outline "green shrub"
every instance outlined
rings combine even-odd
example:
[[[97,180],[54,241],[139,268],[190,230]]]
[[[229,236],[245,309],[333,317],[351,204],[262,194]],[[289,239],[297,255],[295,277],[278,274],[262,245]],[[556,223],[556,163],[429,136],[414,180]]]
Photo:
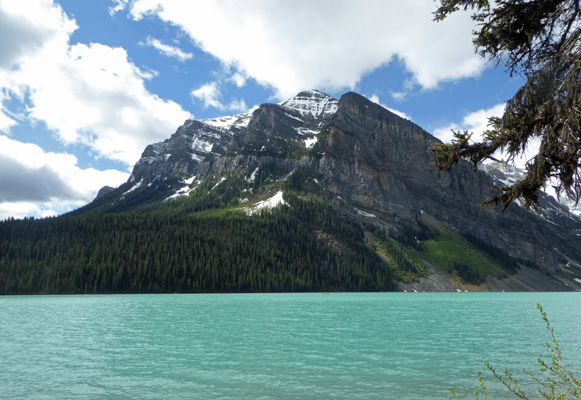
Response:
[[[551,355],[551,361],[548,363],[541,359],[538,359],[542,376],[538,377],[525,369],[526,374],[531,378],[538,387],[537,391],[544,399],[555,400],[564,400],[568,398],[577,399],[581,399],[581,380],[568,370],[564,364],[558,342],[555,338],[553,330],[542,307],[537,302],[537,307],[541,314],[552,341],[545,344]],[[488,362],[484,362],[486,367],[499,382],[503,384],[512,395],[518,398],[525,399],[531,398],[529,394],[525,393],[511,373],[506,368],[503,375],[497,373],[495,369]],[[480,384],[480,389],[475,389],[474,393],[475,399],[479,399],[480,394],[487,400],[487,392],[485,387],[484,378],[479,370],[477,373]],[[454,390],[450,388],[451,395],[457,400],[459,399]]]

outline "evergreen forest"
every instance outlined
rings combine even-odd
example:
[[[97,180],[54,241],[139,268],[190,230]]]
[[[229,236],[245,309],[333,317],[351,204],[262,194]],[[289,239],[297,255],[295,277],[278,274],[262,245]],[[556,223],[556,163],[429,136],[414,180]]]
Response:
[[[243,211],[219,209],[192,213],[170,207],[152,211],[73,215],[42,219],[7,220],[0,223],[0,294],[166,293],[171,292],[195,293],[228,292],[371,291],[387,291],[396,289],[389,266],[363,242],[363,233],[360,228],[341,219],[337,212],[316,198],[300,200],[292,195],[292,205],[248,217]],[[320,237],[329,237],[338,246],[332,246]]]

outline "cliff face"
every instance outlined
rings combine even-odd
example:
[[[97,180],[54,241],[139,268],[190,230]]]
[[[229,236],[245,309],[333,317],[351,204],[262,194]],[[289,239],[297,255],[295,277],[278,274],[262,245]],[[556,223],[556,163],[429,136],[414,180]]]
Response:
[[[554,238],[562,234],[558,226],[518,207],[511,207],[503,214],[497,209],[482,209],[481,204],[492,195],[494,186],[491,178],[483,172],[474,172],[468,163],[462,163],[449,173],[436,173],[427,149],[439,141],[414,124],[353,93],[348,93],[339,100],[338,110],[315,150],[325,154],[319,164],[319,169],[326,178],[327,189],[357,208],[391,222],[408,219],[412,221],[425,213],[464,233],[468,233],[506,251],[514,256],[530,260],[552,273],[558,272],[558,253],[568,253],[566,248],[555,243]]]
[[[580,220],[567,214],[567,224],[526,211],[515,205],[503,213],[495,209],[482,209],[480,204],[491,196],[494,185],[492,178],[484,172],[473,172],[468,163],[461,163],[449,173],[436,174],[428,148],[439,140],[411,122],[354,93],[347,93],[337,100],[317,91],[306,91],[281,104],[264,104],[251,114],[242,114],[218,119],[187,121],[168,140],[147,146],[127,183],[111,193],[99,197],[99,208],[105,211],[124,202],[130,207],[189,194],[201,186],[227,185],[236,180],[240,198],[266,193],[298,171],[313,177],[322,196],[348,218],[364,226],[372,226],[387,231],[416,226],[428,218],[502,249],[513,256],[531,261],[551,273],[557,272],[562,261],[577,257],[571,246],[581,248],[579,239],[575,234],[581,227]]]

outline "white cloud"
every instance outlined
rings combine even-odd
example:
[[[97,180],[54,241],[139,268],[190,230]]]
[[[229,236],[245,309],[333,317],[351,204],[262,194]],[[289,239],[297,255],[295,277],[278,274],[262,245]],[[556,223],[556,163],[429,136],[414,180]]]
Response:
[[[221,93],[218,82],[211,82],[201,86],[200,88],[196,89],[191,92],[192,97],[203,102],[203,107],[206,108],[212,107],[220,110],[238,112],[244,112],[248,111],[248,107],[243,99],[233,99],[229,104],[224,104],[220,101]]]
[[[40,54],[33,61],[22,66],[22,70],[17,79],[30,88],[30,114],[33,119],[45,122],[49,128],[53,129],[65,143],[80,142],[94,149],[100,156],[124,162],[130,165],[136,162],[144,148],[150,143],[164,139],[180,124],[191,115],[174,102],[163,100],[146,90],[144,80],[148,77],[129,61],[124,49],[95,44],[88,45],[77,44],[65,50]]]
[[[67,18],[60,7],[54,5],[52,0],[23,1],[19,0],[3,0],[0,4],[0,70],[8,70],[23,60],[35,54],[44,47],[46,43],[59,37],[68,37],[77,27],[75,21]]]
[[[222,108],[222,105],[219,100],[220,92],[217,86],[217,82],[211,82],[204,85],[197,89],[193,90],[191,94],[194,98],[202,101],[205,108],[213,107],[214,108]]]
[[[0,221],[10,218],[16,218],[18,219],[26,217],[34,216],[34,217],[42,215],[42,211],[40,207],[35,203],[28,202],[6,203],[0,203]]]
[[[404,89],[401,91],[390,91],[390,94],[392,98],[396,101],[400,102],[404,100],[413,90],[416,85],[413,80],[407,79],[403,82],[402,88]]]
[[[274,88],[279,98],[287,98],[306,88],[318,88],[322,90],[336,90],[354,87],[365,74],[398,58],[412,74],[414,83],[426,89],[435,88],[440,82],[478,75],[484,68],[484,64],[474,52],[471,33],[475,25],[467,13],[457,13],[440,23],[432,22],[432,14],[436,6],[432,0],[405,0],[399,1],[369,0],[358,2],[347,0],[336,0],[277,2],[266,0],[241,1],[227,0],[208,2],[186,2],[175,0],[135,0],[126,4],[122,2],[136,20],[152,15],[183,30],[205,51],[215,56],[227,66],[235,68],[243,75],[256,79],[260,84]]]
[[[237,112],[246,112],[250,109],[249,108],[246,104],[244,99],[233,99],[231,102],[226,105],[226,109],[230,111]]]
[[[11,118],[4,114],[4,113],[1,109],[0,111],[0,132],[5,132],[5,133],[9,132],[11,127],[17,124],[18,123]],[[0,103],[1,105],[1,100]]]
[[[14,126],[18,123],[15,120],[15,116],[9,111],[1,108],[5,100],[7,100],[11,97],[6,92],[6,90],[2,90],[0,86],[0,132],[9,133],[12,126]]]
[[[412,121],[412,120],[411,116],[403,112],[389,107],[381,103],[377,95],[373,94],[369,99],[373,102],[379,105],[397,115],[401,117],[410,121]]]
[[[65,144],[83,144],[89,147],[97,157],[104,157],[131,165],[137,161],[144,148],[150,143],[165,139],[180,124],[191,115],[175,102],[162,99],[146,90],[145,82],[155,76],[154,72],[141,70],[130,61],[125,50],[96,43],[70,45],[70,38],[77,26],[53,0],[1,0],[0,5],[0,131],[7,133],[15,125],[24,121],[45,124]],[[100,171],[92,168],[79,168],[76,157],[70,154],[46,152],[36,145],[19,142],[16,138],[0,137],[0,219],[10,216],[20,217],[30,215],[39,217],[65,212],[91,201],[103,185],[117,186],[128,178],[128,173],[115,170]],[[123,7],[124,1],[119,1],[116,8]]]
[[[150,143],[165,139],[181,123],[191,115],[174,102],[162,99],[146,90],[145,81],[154,77],[154,72],[141,70],[130,61],[125,50],[95,43],[70,45],[70,37],[77,28],[76,22],[68,17],[52,0],[1,0],[0,6],[0,131],[8,133],[13,126],[26,120],[32,123],[44,123],[65,144],[83,144],[89,147],[97,157],[104,157],[131,165],[137,161],[144,148]],[[128,179],[128,173],[115,170],[100,171],[92,168],[82,169],[77,164],[77,158],[71,154],[46,152],[36,145],[19,142],[16,138],[0,137],[0,219],[10,216],[20,217],[28,215],[39,217],[65,212],[91,201],[102,186],[116,186]],[[120,7],[125,3],[120,1],[116,4]],[[12,110],[17,102],[17,111]]]
[[[159,40],[148,35],[146,42],[142,44],[155,48],[159,53],[168,57],[176,58],[178,60],[182,62],[186,61],[192,58],[194,54],[185,52],[179,48],[175,46],[168,45],[163,43]]]
[[[121,11],[126,8],[128,3],[129,3],[129,0],[112,0],[112,1],[114,5],[110,7],[109,8],[109,15],[114,16],[117,12]]]
[[[0,85],[6,93],[16,98],[24,99],[26,95],[30,100],[28,117],[35,121],[45,122],[65,144],[82,143],[90,147],[100,156],[132,165],[138,160],[141,153],[148,144],[166,138],[180,124],[191,115],[174,102],[163,100],[145,89],[145,80],[150,79],[155,75],[142,71],[129,60],[125,50],[94,43],[89,45],[79,43],[71,46],[69,42],[70,36],[78,26],[66,16],[60,7],[47,0],[38,0],[33,6],[30,2],[12,1],[2,1],[0,14],[12,18],[12,30],[25,30],[31,32],[29,36],[34,38],[41,37],[41,41],[31,49],[13,51],[10,61],[3,61],[0,67]],[[5,47],[4,42],[0,42],[0,47]],[[22,40],[23,45],[29,42]]]
[[[228,79],[228,81],[232,82],[239,88],[243,87],[246,83],[247,78],[240,73],[241,72],[236,72]]]
[[[390,94],[394,100],[399,102],[404,100],[408,94],[408,92],[402,91],[392,91]]]
[[[0,188],[0,220],[11,216],[16,217],[32,216],[39,217],[65,212],[81,206],[94,199],[99,189],[105,185],[117,186],[124,182],[128,179],[129,173],[113,170],[100,171],[92,168],[83,169],[78,166],[76,156],[64,153],[46,152],[34,144],[19,142],[0,134]]]

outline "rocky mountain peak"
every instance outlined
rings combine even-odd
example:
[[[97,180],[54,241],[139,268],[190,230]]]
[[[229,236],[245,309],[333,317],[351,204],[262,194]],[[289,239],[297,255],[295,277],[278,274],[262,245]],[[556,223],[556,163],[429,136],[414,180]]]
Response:
[[[101,188],[97,194],[96,198],[94,199],[98,199],[101,198],[114,191],[116,189],[114,188],[109,186],[105,186]]]
[[[303,114],[308,114],[317,119],[330,114],[334,114],[337,110],[337,100],[330,96],[321,92],[314,90],[310,90],[306,91],[303,91],[292,98],[279,104],[283,106],[297,110]]]

